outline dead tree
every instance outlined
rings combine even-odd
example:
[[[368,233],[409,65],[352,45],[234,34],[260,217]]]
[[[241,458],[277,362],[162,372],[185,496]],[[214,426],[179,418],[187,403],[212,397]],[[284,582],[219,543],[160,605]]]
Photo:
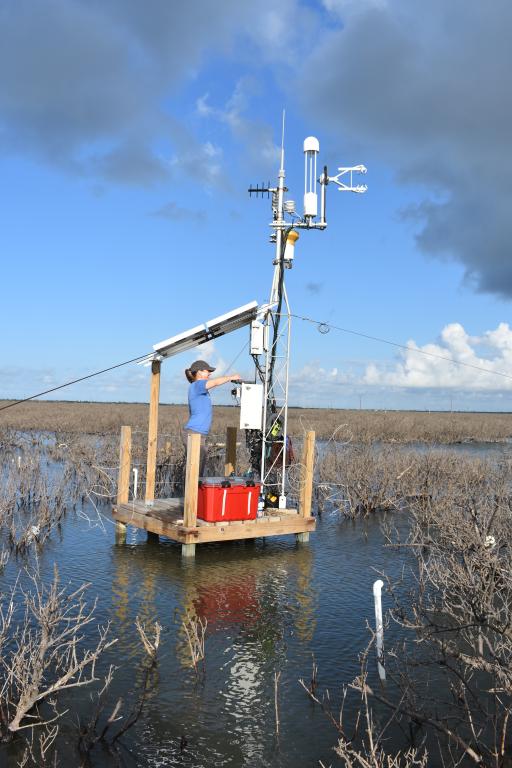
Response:
[[[89,585],[84,584],[70,594],[60,585],[57,569],[49,587],[42,586],[34,576],[30,590],[23,589],[18,582],[3,601],[0,610],[0,667],[1,671],[0,706],[0,740],[7,741],[20,731],[54,725],[64,713],[58,709],[58,694],[67,689],[86,686],[97,680],[96,663],[101,654],[117,641],[108,639],[108,626],[98,628],[98,637],[92,649],[84,646],[83,629],[94,621],[95,601],[89,607],[85,600],[85,593]],[[52,701],[51,712],[48,703]]]

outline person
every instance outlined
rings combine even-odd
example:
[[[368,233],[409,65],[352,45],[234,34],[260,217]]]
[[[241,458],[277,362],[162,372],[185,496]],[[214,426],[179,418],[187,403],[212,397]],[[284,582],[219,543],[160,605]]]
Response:
[[[187,445],[188,434],[197,433],[201,435],[201,443],[199,477],[204,476],[206,457],[205,437],[209,434],[212,418],[212,405],[210,395],[211,389],[229,382],[241,380],[240,374],[235,373],[215,378],[210,378],[211,373],[216,370],[204,360],[198,360],[185,370],[185,375],[190,385],[188,393],[189,418],[184,428],[185,445]]]

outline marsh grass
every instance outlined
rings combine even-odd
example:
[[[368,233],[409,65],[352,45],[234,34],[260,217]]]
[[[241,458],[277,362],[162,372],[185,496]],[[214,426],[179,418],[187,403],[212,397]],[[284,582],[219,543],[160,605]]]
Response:
[[[505,504],[512,497],[511,480],[511,460],[503,455],[499,460],[463,455],[454,450],[431,450],[421,451],[405,448],[397,449],[389,446],[355,445],[342,445],[331,442],[317,459],[315,493],[320,511],[325,507],[338,509],[347,517],[367,516],[378,511],[393,510],[408,510],[414,505],[425,505],[446,498],[450,504],[454,502],[454,493],[464,499],[478,488],[494,495]],[[475,496],[476,505],[479,497]]]
[[[512,546],[512,464],[507,456],[492,460],[460,455],[453,451],[433,452],[395,451],[345,445],[320,462],[319,472],[342,481],[341,509],[350,516],[374,512],[390,503],[404,514],[382,517],[386,545],[401,550],[404,561],[403,573],[394,581],[380,573],[388,588],[387,603],[392,605],[386,625],[383,663],[386,670],[386,686],[375,685],[374,634],[371,630],[368,648],[360,649],[361,673],[352,681],[343,685],[341,711],[337,713],[327,691],[323,693],[299,680],[308,695],[326,714],[339,738],[334,750],[345,765],[380,768],[440,765],[452,768],[470,764],[491,768],[501,768],[512,763]],[[344,718],[345,705],[350,699],[350,718]],[[398,742],[391,735],[391,731],[402,733]]]
[[[445,444],[468,441],[493,442],[512,438],[512,413],[485,413],[345,410],[339,409],[305,409],[291,407],[289,411],[289,431],[291,435],[300,436],[310,429],[315,430],[318,438],[329,439],[337,430],[339,440],[361,443],[369,443],[379,441],[388,443],[403,442],[441,443]],[[0,429],[31,430],[86,434],[118,434],[121,426],[126,424],[147,434],[149,409],[146,403],[99,403],[56,401],[31,401],[0,412]],[[161,436],[173,439],[179,435],[187,419],[187,405],[161,405],[159,412],[159,428]],[[227,406],[215,406],[212,432],[225,435],[226,426],[237,426],[239,421],[239,408]],[[0,401],[0,406],[10,402]]]

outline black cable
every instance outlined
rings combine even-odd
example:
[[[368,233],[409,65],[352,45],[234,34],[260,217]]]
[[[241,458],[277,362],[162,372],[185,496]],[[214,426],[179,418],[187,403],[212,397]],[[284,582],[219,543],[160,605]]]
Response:
[[[509,379],[512,379],[512,375],[497,371],[494,371],[483,367],[457,360],[453,358],[426,351],[421,349],[414,348],[395,342],[385,339],[349,329],[336,326],[332,324],[291,313],[291,316],[311,323],[320,326],[350,334],[396,347],[402,349],[449,362],[453,364],[470,368],[483,372]]]
[[[131,363],[136,362],[148,357],[148,353],[112,366],[108,368],[95,372],[74,380],[31,396],[8,404],[0,407],[0,411],[34,399],[66,387],[107,372]]]
[[[255,354],[251,354],[256,370],[261,382],[264,383],[265,379],[265,374],[259,362],[258,356]]]
[[[280,251],[280,259],[279,266],[280,268],[278,282],[278,304],[276,312],[273,313],[275,318],[274,322],[269,371],[268,384],[268,392],[272,392],[273,375],[275,360],[275,352],[277,345],[280,320],[283,296],[284,276],[284,257],[287,239],[289,234],[293,228],[293,224],[282,232],[283,234]]]

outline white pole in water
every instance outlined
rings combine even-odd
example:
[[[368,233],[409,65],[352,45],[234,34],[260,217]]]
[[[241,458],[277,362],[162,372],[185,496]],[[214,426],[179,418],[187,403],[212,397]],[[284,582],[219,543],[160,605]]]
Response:
[[[382,606],[381,593],[384,582],[379,579],[374,582],[373,587],[373,591],[375,607],[376,637],[377,663],[379,676],[382,681],[385,681],[386,677],[385,669],[382,663],[383,657],[383,629]]]
[[[138,469],[134,467],[132,470],[133,474],[133,499],[135,500],[137,499],[138,487]]]

